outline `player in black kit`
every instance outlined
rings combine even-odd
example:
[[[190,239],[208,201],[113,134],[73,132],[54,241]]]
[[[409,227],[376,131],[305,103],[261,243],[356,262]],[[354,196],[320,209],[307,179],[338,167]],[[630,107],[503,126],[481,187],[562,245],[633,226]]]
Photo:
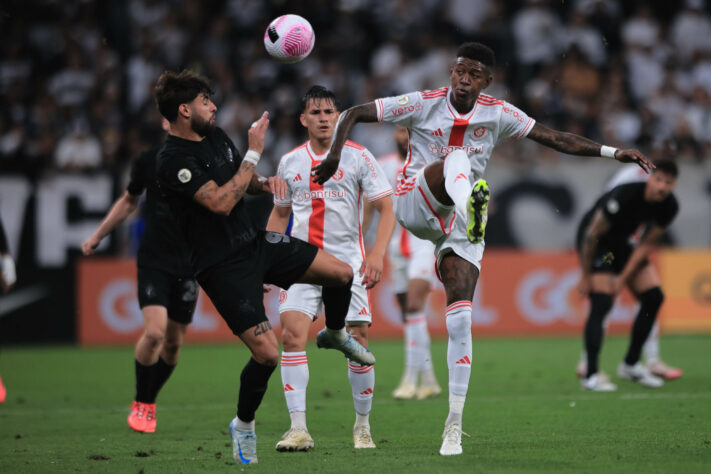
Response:
[[[672,193],[678,173],[676,163],[664,160],[656,163],[656,168],[647,181],[620,185],[605,193],[584,217],[578,229],[577,240],[583,274],[579,286],[580,292],[590,297],[590,311],[584,333],[584,342],[587,355],[587,375],[582,381],[582,388],[595,391],[613,391],[617,388],[606,376],[598,371],[598,360],[603,338],[603,321],[613,304],[615,297],[626,285],[638,300],[640,308],[633,325],[627,354],[616,370],[621,379],[628,379],[648,387],[659,387],[663,385],[663,380],[651,374],[645,366],[639,363],[642,347],[652,328],[663,299],[659,278],[654,268],[647,259],[649,253],[675,217],[680,206]],[[644,234],[636,246],[630,245],[630,239],[640,226],[645,226]]]
[[[125,192],[114,204],[102,223],[82,245],[83,255],[92,255],[102,239],[137,208],[141,194],[146,190],[146,199],[144,207],[145,227],[138,250],[137,260],[138,274],[138,298],[144,319],[144,331],[136,344],[135,361],[136,392],[127,421],[132,429],[139,432],[153,433],[156,428],[156,400],[158,393],[176,366],[187,326],[191,322],[197,299],[197,283],[191,270],[187,245],[166,201],[162,198],[157,183],[156,173],[157,147],[141,154],[132,163],[130,181]],[[163,119],[163,129],[168,132],[169,126],[167,120]]]
[[[345,318],[350,302],[353,273],[350,266],[315,246],[279,233],[256,230],[244,207],[243,194],[270,192],[283,199],[287,185],[277,177],[263,178],[254,172],[264,146],[264,138],[269,122],[266,111],[248,132],[249,151],[242,157],[226,134],[214,125],[217,108],[210,98],[211,90],[206,79],[190,71],[177,72],[165,71],[157,81],[155,95],[160,113],[171,122],[170,134],[158,157],[158,180],[174,211],[190,248],[192,267],[200,284],[232,331],[249,347],[252,356],[241,373],[237,415],[229,425],[233,441],[233,456],[236,462],[257,463],[254,417],[279,358],[278,342],[266,317],[263,302],[263,283],[271,283],[287,290],[292,283],[310,283],[324,286],[323,299],[326,312],[326,328],[316,337],[319,347],[336,348],[358,363],[372,366],[376,358],[345,331]]]

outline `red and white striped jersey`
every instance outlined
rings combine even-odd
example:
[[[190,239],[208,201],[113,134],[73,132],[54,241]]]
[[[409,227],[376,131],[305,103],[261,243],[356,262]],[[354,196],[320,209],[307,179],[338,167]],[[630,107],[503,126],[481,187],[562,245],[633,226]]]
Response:
[[[347,140],[342,152],[338,170],[325,184],[321,185],[313,182],[311,178],[311,169],[326,157],[326,153],[317,155],[307,142],[281,157],[277,175],[287,183],[287,196],[282,200],[274,198],[274,205],[282,207],[292,207],[293,221],[291,235],[320,247],[340,259],[350,264],[355,271],[359,270],[365,256],[361,229],[363,201],[362,194],[371,202],[390,195],[394,192],[382,169],[373,156],[365,147]]]
[[[512,137],[526,137],[536,122],[518,108],[506,102],[485,94],[480,94],[472,110],[465,114],[459,114],[451,103],[449,97],[449,86],[431,91],[418,91],[395,97],[381,98],[375,101],[379,121],[391,122],[408,128],[410,136],[409,151],[403,170],[403,179],[408,180],[429,163],[445,157],[454,150],[460,149],[465,151],[470,159],[472,173],[470,177],[471,181],[481,178],[495,145],[502,139]]]

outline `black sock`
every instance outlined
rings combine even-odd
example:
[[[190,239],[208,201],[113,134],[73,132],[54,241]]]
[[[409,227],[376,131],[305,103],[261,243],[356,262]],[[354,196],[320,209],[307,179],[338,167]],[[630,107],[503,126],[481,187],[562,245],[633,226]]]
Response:
[[[585,349],[587,354],[587,377],[598,372],[598,361],[603,339],[603,325],[605,317],[612,306],[613,300],[612,295],[601,293],[590,293],[590,311],[584,332]]]
[[[267,389],[268,381],[276,366],[270,366],[261,364],[251,358],[245,366],[241,374],[240,381],[239,397],[237,411],[237,415],[242,422],[250,422],[254,420],[256,411],[260,404]]]
[[[164,384],[169,378],[176,366],[167,364],[163,359],[159,357],[158,362],[154,366],[153,386],[150,394],[151,398],[151,401],[147,403],[155,403],[158,394]]]
[[[153,403],[152,398],[152,392],[155,376],[155,371],[157,364],[155,364],[148,366],[142,364],[135,360],[136,395],[135,396],[135,400],[143,403]]]
[[[345,327],[345,321],[350,304],[351,298],[351,288],[353,281],[352,277],[345,286],[333,287],[323,287],[322,292],[322,298],[324,306],[326,322],[326,328],[338,330]]]
[[[629,365],[634,365],[639,361],[642,348],[648,337],[652,329],[658,312],[664,299],[664,295],[659,287],[654,287],[639,295],[640,307],[632,328],[630,343],[625,359],[625,363]]]

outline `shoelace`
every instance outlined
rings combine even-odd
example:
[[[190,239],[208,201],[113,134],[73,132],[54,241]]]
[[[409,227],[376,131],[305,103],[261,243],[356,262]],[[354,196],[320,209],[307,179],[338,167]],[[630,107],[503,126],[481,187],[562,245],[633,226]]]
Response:
[[[467,433],[462,431],[461,428],[455,428],[456,425],[453,425],[453,426],[446,430],[442,437],[448,439],[452,436],[450,435],[455,435],[457,438],[461,439],[461,435],[464,435],[468,437],[472,437]],[[456,437],[454,441],[457,441]]]

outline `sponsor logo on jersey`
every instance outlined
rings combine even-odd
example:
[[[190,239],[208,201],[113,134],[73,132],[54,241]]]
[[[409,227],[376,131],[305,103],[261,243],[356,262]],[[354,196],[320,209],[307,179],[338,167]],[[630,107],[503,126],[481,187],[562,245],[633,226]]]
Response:
[[[334,175],[332,177],[333,180],[336,181],[340,181],[344,176],[344,172],[342,168],[338,168]]]
[[[476,127],[478,128],[474,129],[472,133],[474,137],[479,138],[480,138],[485,134],[486,130],[486,128],[482,127]]]
[[[422,110],[423,106],[420,102],[418,102],[413,105],[408,105],[394,109],[391,111],[394,116],[398,116],[403,114],[406,113]]]
[[[293,180],[291,181],[296,182],[302,181],[302,178],[299,172],[293,179]]]
[[[435,143],[430,143],[428,146],[430,153],[436,156],[445,156],[451,153],[456,150],[461,150],[468,154],[466,155],[480,154],[484,152],[484,145],[472,146],[451,146],[439,145]]]
[[[373,164],[368,155],[364,152],[363,151],[362,156],[365,160],[369,168],[371,176],[373,179],[377,179],[378,175],[374,165]]]
[[[402,106],[406,105],[409,101],[409,97],[404,95],[396,98],[396,102],[397,104]]]
[[[179,181],[184,184],[190,181],[192,177],[190,170],[184,168],[179,170],[177,176]]]
[[[302,190],[296,190],[293,195],[293,201],[300,202],[309,200],[320,199],[344,199],[346,196],[346,190],[333,190],[325,189],[323,190],[308,191]]]
[[[506,113],[515,117],[519,122],[523,123],[524,119],[519,112],[511,108],[504,106],[502,109],[504,113]]]
[[[431,133],[431,135],[441,137],[443,137],[443,133],[439,127],[438,129]]]

